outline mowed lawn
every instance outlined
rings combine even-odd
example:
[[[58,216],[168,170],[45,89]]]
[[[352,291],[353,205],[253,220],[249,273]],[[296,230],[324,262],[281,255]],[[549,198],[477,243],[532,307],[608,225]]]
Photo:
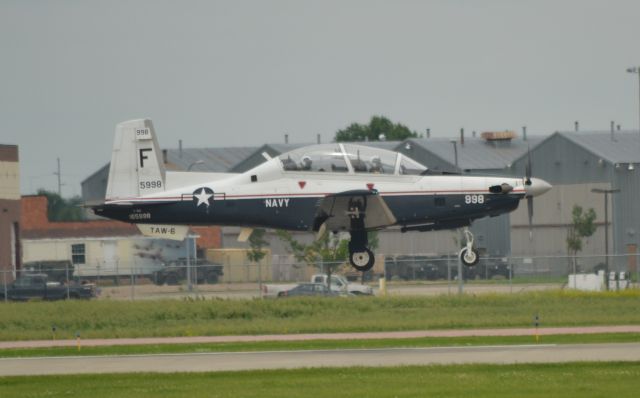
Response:
[[[535,315],[539,315],[540,327],[562,326],[640,324],[640,289],[625,292],[589,293],[553,291],[513,294],[498,294],[426,297],[373,297],[230,300],[221,300],[101,301],[85,301],[0,303],[0,340],[63,339],[75,338],[78,332],[82,338],[103,338],[169,336],[228,335],[285,333],[371,331],[513,327],[531,327]]]
[[[254,397],[258,398],[307,397],[472,397],[476,398],[489,397],[580,397],[637,397],[640,389],[640,362],[628,363],[585,363],[521,365],[471,365],[381,368],[334,368],[211,373],[143,374],[32,377],[12,377],[0,378],[0,395],[4,398],[21,397],[119,397],[155,398],[176,397]]]

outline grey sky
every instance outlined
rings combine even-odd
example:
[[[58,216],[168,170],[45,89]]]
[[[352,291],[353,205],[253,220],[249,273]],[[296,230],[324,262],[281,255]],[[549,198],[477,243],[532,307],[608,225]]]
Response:
[[[626,128],[638,129],[638,80],[624,69],[640,63],[640,1],[523,1],[503,0],[481,1],[348,1],[24,1],[0,0],[0,143],[20,145],[22,193],[30,193],[41,187],[56,189],[55,166],[58,155],[63,161],[64,196],[80,193],[79,182],[109,161],[115,123],[140,116],[153,118],[162,147],[177,147],[178,138],[188,147],[257,145],[267,142],[281,142],[286,131],[294,142],[313,142],[319,132],[327,142],[336,131],[354,121],[365,122],[374,114],[383,114],[420,132],[429,126],[435,136],[454,136],[461,126],[470,130],[520,129],[523,124],[538,135],[572,127],[575,119],[586,129],[607,129],[612,119]]]

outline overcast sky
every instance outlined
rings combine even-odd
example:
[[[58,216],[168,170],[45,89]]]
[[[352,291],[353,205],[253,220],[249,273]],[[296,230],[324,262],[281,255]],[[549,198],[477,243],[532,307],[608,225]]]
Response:
[[[80,182],[110,160],[114,126],[120,121],[149,116],[154,122],[162,147],[176,148],[180,138],[186,147],[256,146],[268,142],[282,142],[285,131],[293,142],[314,142],[318,133],[328,142],[337,130],[353,122],[366,123],[372,115],[382,114],[421,133],[429,126],[434,136],[455,136],[462,126],[467,130],[528,129],[533,135],[572,129],[575,119],[586,129],[608,129],[611,119],[629,129],[638,129],[638,77],[625,72],[628,66],[640,65],[640,2],[631,0],[478,1],[464,0],[422,1],[327,0],[309,1],[56,1],[0,0],[0,143],[20,145],[22,193],[31,193],[41,187],[57,190],[56,157],[61,157],[65,197],[80,193]]]

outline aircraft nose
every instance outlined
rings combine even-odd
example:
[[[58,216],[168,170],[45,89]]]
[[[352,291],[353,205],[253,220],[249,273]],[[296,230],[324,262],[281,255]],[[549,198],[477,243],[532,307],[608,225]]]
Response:
[[[537,178],[531,178],[531,185],[525,185],[526,197],[533,197],[541,195],[545,193],[551,189],[552,185],[545,181],[541,179]]]

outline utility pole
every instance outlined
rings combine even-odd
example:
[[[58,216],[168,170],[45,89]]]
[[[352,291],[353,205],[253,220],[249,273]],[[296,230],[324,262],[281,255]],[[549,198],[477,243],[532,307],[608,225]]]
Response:
[[[591,191],[595,193],[599,193],[604,194],[605,204],[604,208],[605,224],[605,276],[606,290],[608,290],[609,272],[609,254],[608,250],[609,242],[609,231],[608,222],[609,224],[608,215],[608,195],[620,192],[620,189],[605,189],[593,188]]]
[[[61,171],[60,158],[57,158],[57,172],[54,172],[54,175],[57,175],[58,183],[58,194],[60,197],[62,196],[61,191],[62,184],[61,179]]]

